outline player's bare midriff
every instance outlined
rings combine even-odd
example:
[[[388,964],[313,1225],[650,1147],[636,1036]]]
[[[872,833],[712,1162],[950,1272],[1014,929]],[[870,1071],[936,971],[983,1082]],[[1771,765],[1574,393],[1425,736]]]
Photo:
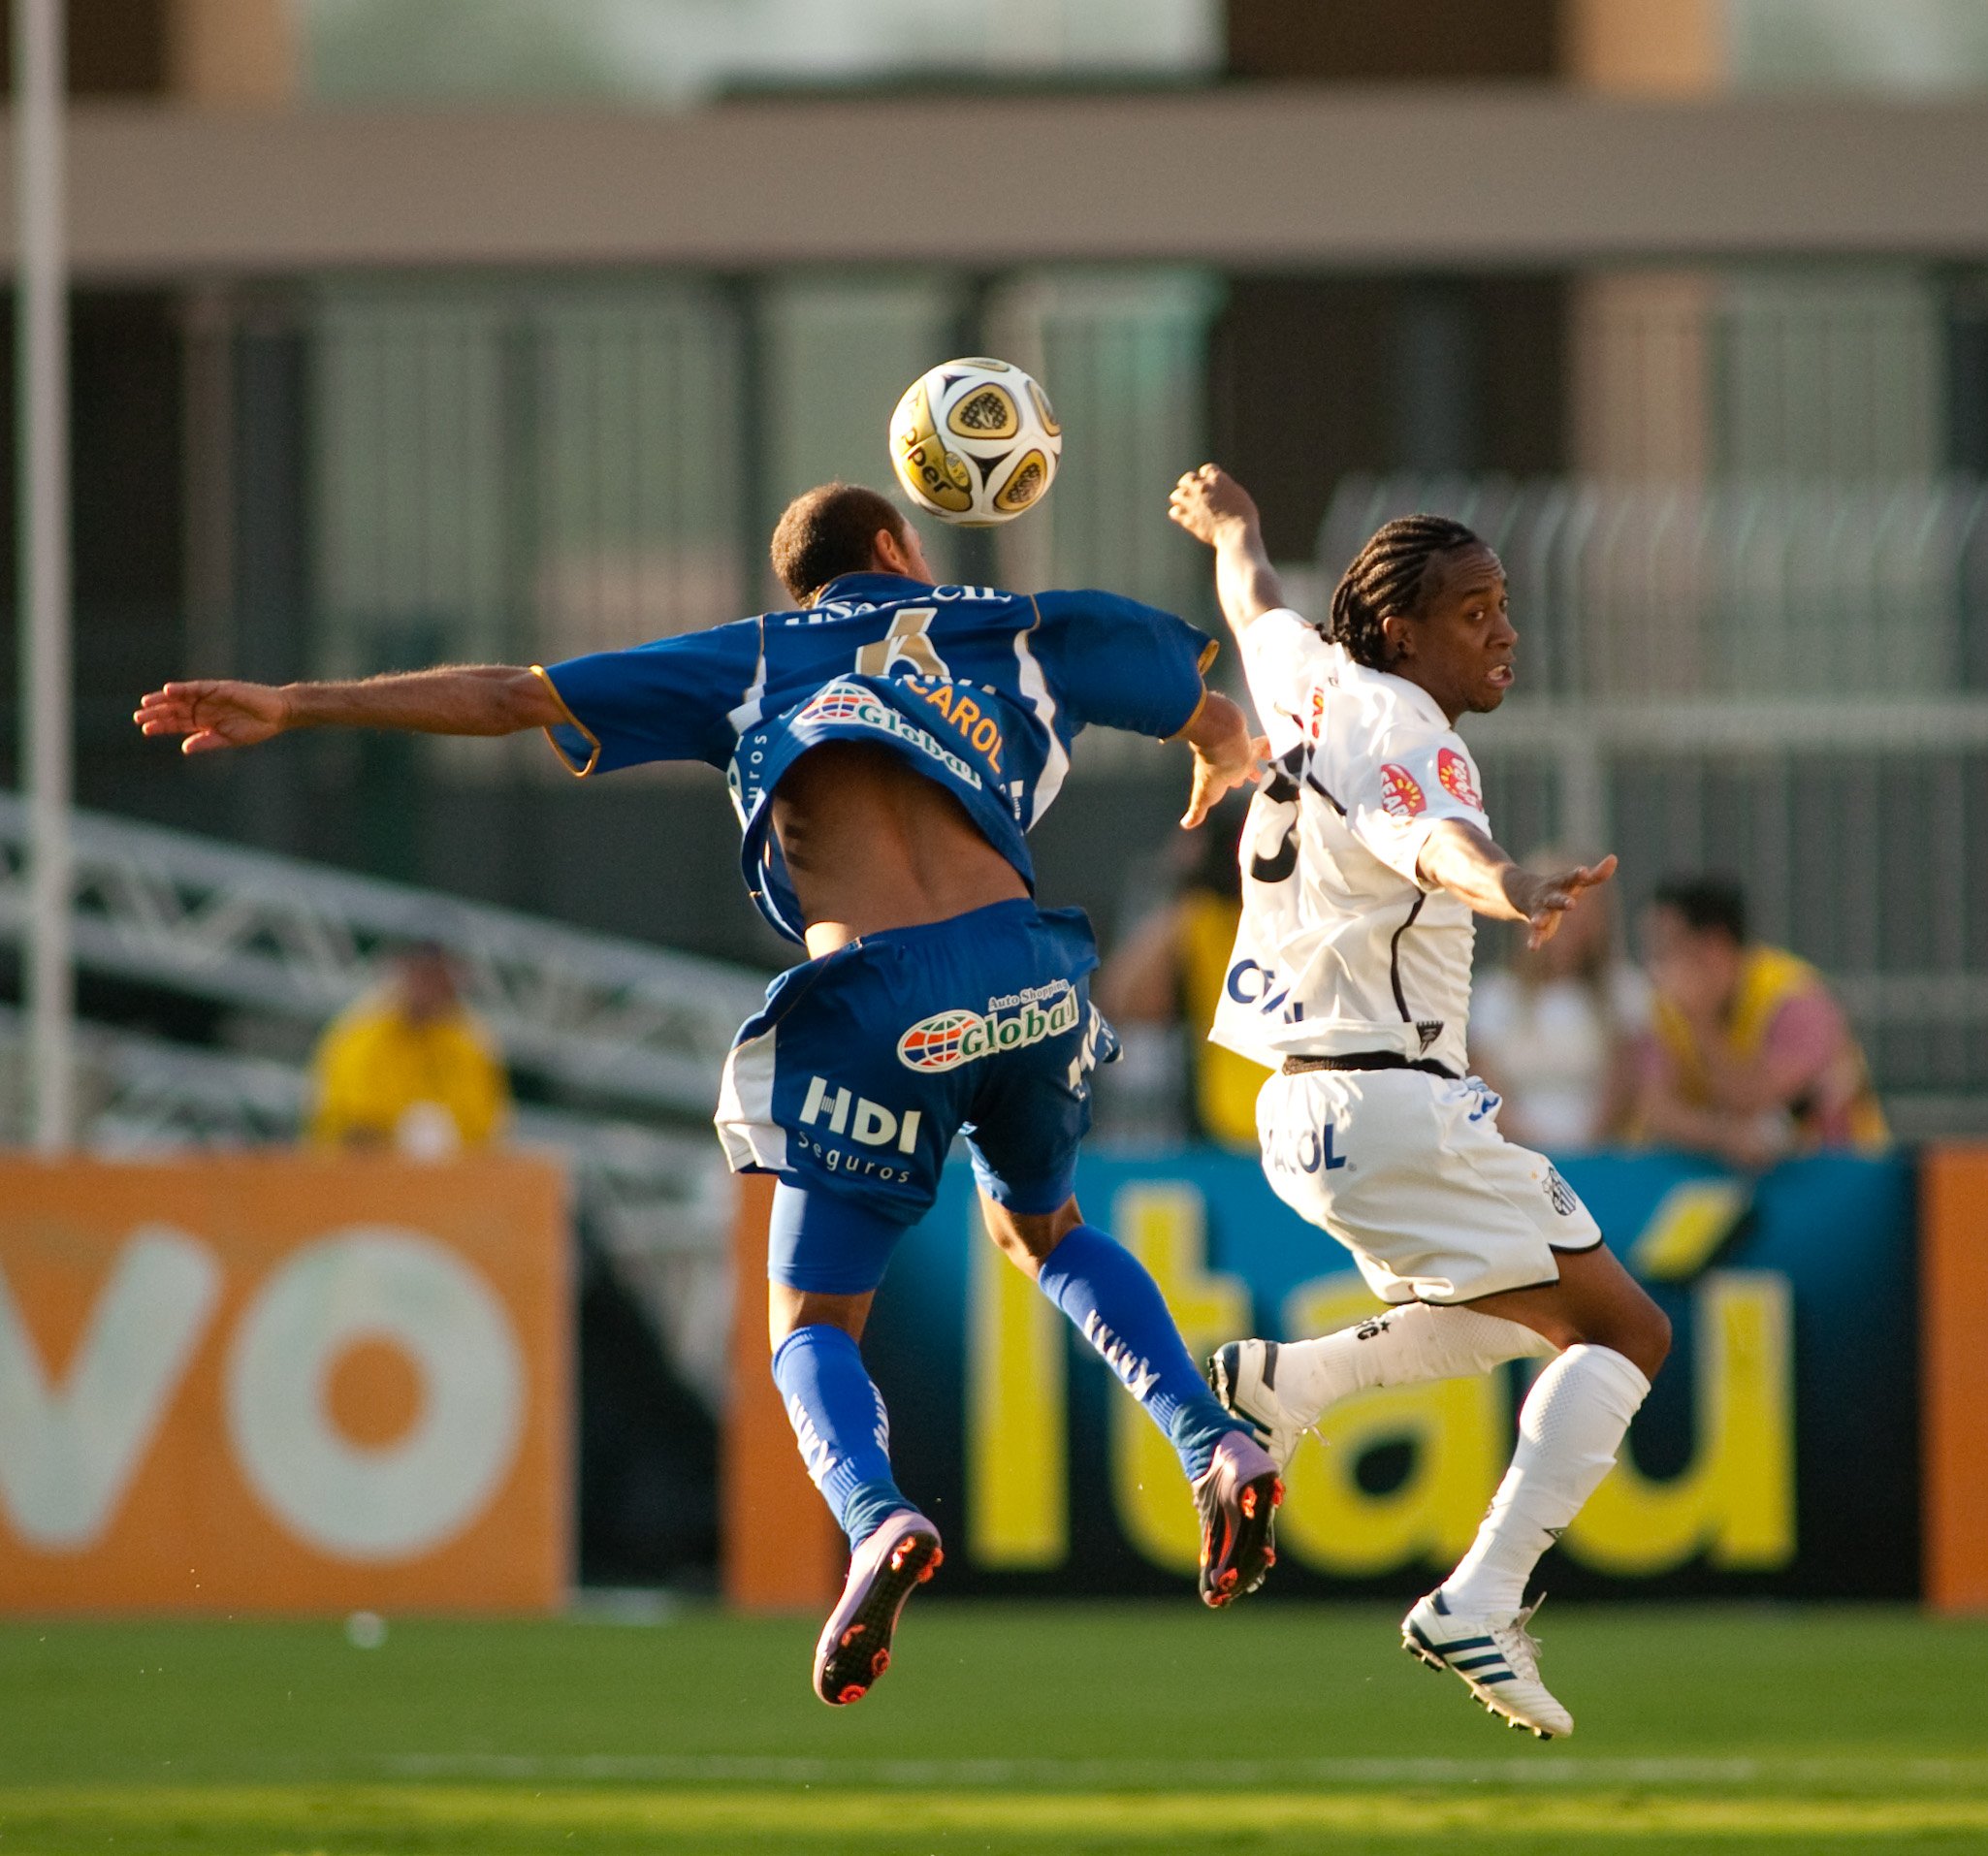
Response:
[[[808,953],[818,959],[867,934],[942,920],[1000,902],[1028,897],[1029,888],[1010,863],[985,839],[959,802],[886,748],[859,742],[829,742],[808,751],[784,776],[773,797],[773,821],[805,919]]]

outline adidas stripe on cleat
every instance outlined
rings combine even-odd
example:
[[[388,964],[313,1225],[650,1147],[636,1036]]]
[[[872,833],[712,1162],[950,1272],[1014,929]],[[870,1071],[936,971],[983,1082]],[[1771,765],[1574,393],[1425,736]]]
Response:
[[[1539,1680],[1539,1645],[1526,1628],[1543,1599],[1508,1617],[1496,1618],[1461,1615],[1454,1611],[1440,1588],[1421,1599],[1402,1621],[1402,1647],[1429,1668],[1457,1674],[1491,1713],[1544,1740],[1572,1735],[1573,1718]]]
[[[1285,1493],[1275,1461],[1245,1431],[1231,1431],[1217,1443],[1209,1469],[1191,1486],[1202,1522],[1200,1588],[1203,1603],[1218,1609],[1258,1589],[1274,1563],[1274,1514]]]
[[[1248,1426],[1281,1471],[1287,1470],[1303,1434],[1312,1425],[1299,1420],[1278,1397],[1275,1391],[1278,1343],[1257,1339],[1248,1339],[1225,1344],[1207,1360],[1205,1377],[1216,1399],[1230,1415]]]
[[[816,1649],[813,1686],[822,1702],[838,1706],[856,1703],[890,1666],[893,1636],[905,1604],[916,1587],[928,1582],[943,1563],[944,1553],[936,1527],[915,1510],[902,1510],[892,1515],[855,1549],[842,1596],[825,1624]]]

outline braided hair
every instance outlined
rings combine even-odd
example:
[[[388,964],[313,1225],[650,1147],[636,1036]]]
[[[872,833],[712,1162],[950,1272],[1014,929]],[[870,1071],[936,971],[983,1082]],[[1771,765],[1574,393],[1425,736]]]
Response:
[[[1388,615],[1413,615],[1420,606],[1426,575],[1433,559],[1459,549],[1481,545],[1480,538],[1464,525],[1439,515],[1416,514],[1390,521],[1369,539],[1340,578],[1331,598],[1328,637],[1344,646],[1355,661],[1371,668],[1386,668],[1389,651],[1381,624]]]

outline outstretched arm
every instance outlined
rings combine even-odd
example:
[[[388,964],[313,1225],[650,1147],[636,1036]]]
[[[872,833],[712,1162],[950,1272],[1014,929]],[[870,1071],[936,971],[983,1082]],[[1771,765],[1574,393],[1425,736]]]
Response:
[[[278,686],[225,680],[173,682],[144,696],[133,720],[146,736],[182,735],[181,752],[191,754],[254,745],[298,728],[346,726],[453,735],[498,736],[555,725],[568,719],[545,678],[525,667],[493,665],[447,667],[349,682],[300,683]]]
[[[1194,754],[1193,784],[1188,808],[1180,822],[1185,829],[1199,826],[1227,792],[1256,780],[1268,751],[1267,741],[1252,734],[1243,711],[1230,698],[1216,691],[1206,691],[1201,706],[1177,738],[1187,741]]]
[[[1554,936],[1563,912],[1575,906],[1583,892],[1610,880],[1618,865],[1613,854],[1595,864],[1541,874],[1526,871],[1483,831],[1457,818],[1443,818],[1430,827],[1416,863],[1421,877],[1463,899],[1474,911],[1492,918],[1529,923],[1528,945],[1536,948]]]
[[[1179,479],[1170,497],[1169,519],[1214,550],[1217,596],[1226,620],[1238,636],[1261,615],[1285,605],[1281,580],[1270,563],[1263,542],[1258,508],[1243,487],[1216,464],[1206,464]]]

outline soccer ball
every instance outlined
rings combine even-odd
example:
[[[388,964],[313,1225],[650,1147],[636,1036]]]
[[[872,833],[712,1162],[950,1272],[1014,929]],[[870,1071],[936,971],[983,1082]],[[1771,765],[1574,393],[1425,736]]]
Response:
[[[889,424],[890,458],[900,482],[917,506],[947,523],[963,527],[992,527],[1008,522],[1039,502],[1052,483],[1060,457],[1061,433],[1045,393],[1030,375],[1010,364],[987,357],[949,360],[921,375],[902,396]]]

